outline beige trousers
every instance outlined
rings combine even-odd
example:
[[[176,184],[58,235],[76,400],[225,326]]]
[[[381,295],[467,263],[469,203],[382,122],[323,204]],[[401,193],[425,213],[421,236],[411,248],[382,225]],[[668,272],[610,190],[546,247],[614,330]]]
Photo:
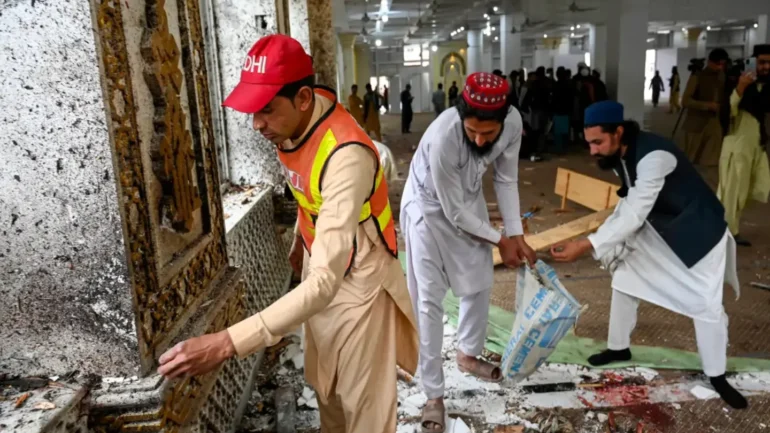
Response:
[[[340,353],[333,393],[327,402],[323,403],[318,399],[322,433],[392,433],[396,432],[397,414],[396,320],[399,313],[398,308],[388,293],[383,291],[374,302],[367,318],[360,321],[357,330],[346,342]]]

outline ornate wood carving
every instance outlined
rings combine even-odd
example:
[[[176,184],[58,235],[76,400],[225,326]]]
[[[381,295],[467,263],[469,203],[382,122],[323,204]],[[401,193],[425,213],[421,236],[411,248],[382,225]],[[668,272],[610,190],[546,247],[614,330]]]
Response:
[[[180,95],[182,88],[183,75],[179,67],[181,53],[174,38],[169,31],[168,20],[165,10],[165,0],[147,0],[146,9],[147,24],[142,43],[142,55],[147,63],[144,75],[153,97],[155,108],[155,132],[152,149],[154,171],[163,185],[163,203],[162,207],[165,219],[170,220],[171,226],[178,231],[189,232],[194,224],[194,211],[202,206],[198,190],[193,178],[195,162],[191,135],[187,128],[185,114],[182,109]]]
[[[187,378],[174,382],[158,382],[158,387],[149,391],[155,398],[146,398],[142,401],[143,405],[136,407],[129,405],[118,410],[101,409],[91,416],[89,428],[98,433],[121,433],[138,432],[153,433],[157,432],[172,433],[178,432],[191,423],[206,398],[219,398],[208,393],[218,380],[230,381],[232,377],[219,377],[221,367],[203,376]],[[225,283],[234,285],[229,292],[230,296],[214,309],[216,314],[205,328],[204,333],[212,333],[225,329],[243,319],[246,313],[246,285],[237,272],[235,278]],[[236,360],[230,360],[226,362],[239,362]],[[167,387],[173,383],[172,389]]]
[[[216,153],[211,126],[210,106],[198,0],[177,0],[180,35],[182,72],[179,68],[180,51],[169,32],[164,0],[146,0],[147,26],[151,29],[145,38],[141,57],[147,61],[147,65],[130,65],[123,14],[129,3],[116,0],[93,0],[96,14],[99,48],[104,69],[105,99],[109,102],[108,111],[128,260],[134,293],[138,342],[143,372],[149,372],[155,364],[156,352],[178,332],[182,320],[194,311],[214,280],[227,266],[221,203],[219,195]],[[145,166],[142,155],[154,147],[163,155],[161,167],[153,167],[164,186],[169,188],[173,205],[169,207],[176,228],[188,228],[189,215],[198,205],[208,217],[203,219],[203,247],[161,286],[152,221],[148,204],[148,184],[154,180],[145,178]],[[155,113],[153,124],[155,132],[153,143],[141,143],[138,131],[137,109],[134,86],[146,84],[153,96]],[[188,113],[179,101],[184,87],[187,91]],[[145,71],[142,77],[132,76],[132,71]],[[129,34],[141,34],[142,29],[133,28]],[[186,127],[189,115],[190,130]],[[131,8],[140,7],[132,2]]]

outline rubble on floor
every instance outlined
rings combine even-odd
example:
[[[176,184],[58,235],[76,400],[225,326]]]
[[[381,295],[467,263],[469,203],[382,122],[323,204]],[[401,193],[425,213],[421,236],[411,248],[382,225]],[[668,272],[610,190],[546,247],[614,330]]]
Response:
[[[684,376],[680,373],[661,373],[653,369],[636,367],[613,370],[595,370],[580,366],[563,364],[546,364],[524,381],[515,385],[482,382],[458,370],[455,361],[457,344],[455,329],[445,323],[444,344],[445,405],[447,409],[447,432],[496,433],[500,432],[597,433],[610,431],[656,433],[674,421],[670,414],[682,409],[680,403],[697,400],[700,390],[710,391],[706,382],[696,375]],[[297,400],[297,430],[305,432],[317,432],[320,425],[317,399],[313,390],[306,385],[303,376],[303,358],[300,335],[295,335],[280,344],[278,351],[268,354],[258,379],[257,387],[238,433],[274,431],[275,425],[274,392],[280,387],[290,385]],[[410,381],[400,380],[398,384],[398,433],[420,432],[421,411],[427,400],[420,387],[419,375]],[[752,395],[770,392],[770,373],[744,373],[730,378],[742,392]]]

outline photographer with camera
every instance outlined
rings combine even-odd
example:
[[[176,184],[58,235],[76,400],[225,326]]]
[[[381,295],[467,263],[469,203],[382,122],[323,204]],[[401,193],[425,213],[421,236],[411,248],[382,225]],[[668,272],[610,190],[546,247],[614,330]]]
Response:
[[[682,101],[683,107],[687,109],[686,117],[683,124],[685,135],[683,150],[691,162],[707,166],[716,166],[719,161],[723,134],[719,116],[721,104],[724,97],[725,74],[724,69],[729,57],[724,49],[718,48],[711,51],[706,67],[701,70],[697,70],[697,63],[691,62],[693,69],[685,90]]]

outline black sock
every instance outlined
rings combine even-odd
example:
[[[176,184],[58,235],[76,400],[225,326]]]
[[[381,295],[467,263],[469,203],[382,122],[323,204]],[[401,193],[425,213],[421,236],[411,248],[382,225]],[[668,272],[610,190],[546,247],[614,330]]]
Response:
[[[742,238],[739,234],[735,234],[734,239],[737,245],[741,246],[750,247],[752,246],[751,242],[744,238]]]
[[[622,361],[627,361],[631,360],[632,355],[629,349],[618,350],[618,351],[608,349],[600,353],[593,355],[588,358],[588,362],[593,366],[602,366],[613,362]]]
[[[725,375],[714,377],[710,377],[710,382],[720,396],[727,404],[736,409],[743,409],[747,407],[748,403],[744,396],[743,396],[733,387],[727,382]]]

